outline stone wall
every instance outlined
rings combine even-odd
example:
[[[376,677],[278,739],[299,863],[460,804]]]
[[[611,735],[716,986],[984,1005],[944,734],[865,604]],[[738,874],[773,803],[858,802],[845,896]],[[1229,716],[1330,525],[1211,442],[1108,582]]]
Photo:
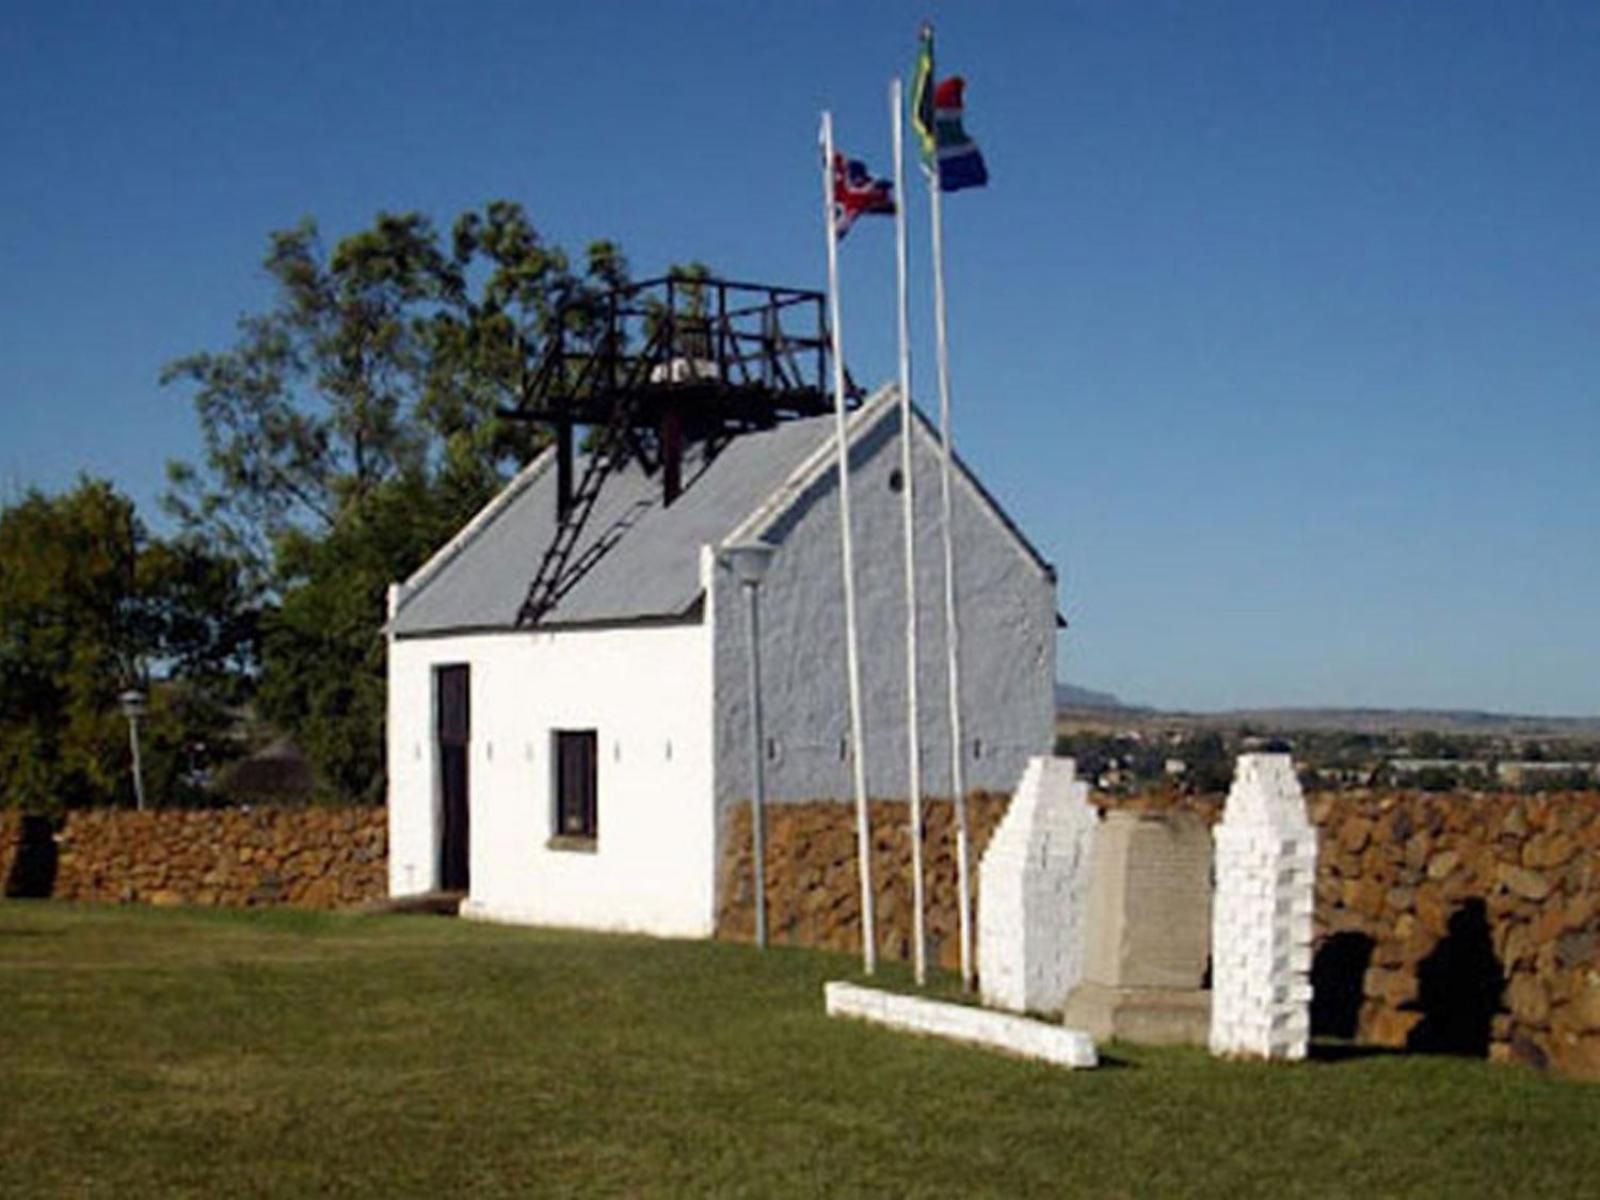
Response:
[[[1600,794],[1590,792],[1536,795],[1326,794],[1312,800],[1311,815],[1323,832],[1316,910],[1318,957],[1314,972],[1314,1025],[1381,1045],[1483,1054],[1600,1078],[1600,804]]]
[[[22,814],[9,810],[0,810],[0,896],[9,894],[8,883],[12,878],[12,874],[17,855],[17,847],[22,835]]]
[[[309,908],[338,908],[385,897],[387,820],[384,808],[312,808],[205,810],[90,810],[69,812],[57,827],[51,896],[58,899],[99,902],[249,906],[284,904]],[[0,877],[11,880],[22,826],[19,814],[0,814]]]
[[[854,804],[829,801],[776,804],[766,809],[767,918],[770,941],[860,953],[860,900]],[[873,837],[872,873],[875,889],[876,942],[882,956],[909,960],[912,930],[908,804],[903,801],[873,801],[869,806]],[[952,971],[960,968],[956,891],[957,876],[953,808],[947,800],[924,801],[924,867],[928,910],[925,917],[930,961]],[[745,802],[731,812],[719,871],[717,937],[747,940],[754,938],[754,912],[751,861],[750,806]],[[983,852],[1009,801],[1008,797],[977,792],[967,804],[975,910],[977,868]]]
[[[1570,1074],[1600,1079],[1600,792],[1535,795],[1327,792],[1311,795],[1308,805],[1320,841],[1316,884],[1313,1031],[1388,1047],[1451,1051],[1556,1068]],[[853,805],[819,802],[768,809],[769,926],[772,939],[856,953],[860,947]],[[879,951],[887,957],[910,957],[909,840],[903,801],[872,804]],[[927,804],[928,927],[934,960],[947,969],[958,967],[954,855],[948,803]],[[752,937],[748,805],[737,808],[720,869],[718,935]],[[1152,795],[1128,798],[1091,794],[1094,805],[1154,812],[1179,807],[1213,823],[1221,814],[1221,796]],[[970,804],[974,870],[1009,799],[985,794]]]

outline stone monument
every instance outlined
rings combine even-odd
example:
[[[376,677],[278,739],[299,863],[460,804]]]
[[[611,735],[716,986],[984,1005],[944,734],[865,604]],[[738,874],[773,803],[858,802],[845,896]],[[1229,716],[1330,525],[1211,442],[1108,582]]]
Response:
[[[1068,998],[1063,1013],[1064,1024],[1087,1030],[1092,1036],[1152,1044],[1205,1043],[1209,1026],[1209,993],[1203,990],[1210,946],[1211,906],[1211,841],[1201,820],[1188,814],[1145,814],[1117,811],[1107,815],[1096,840],[1087,913],[1088,933],[1084,977]]]

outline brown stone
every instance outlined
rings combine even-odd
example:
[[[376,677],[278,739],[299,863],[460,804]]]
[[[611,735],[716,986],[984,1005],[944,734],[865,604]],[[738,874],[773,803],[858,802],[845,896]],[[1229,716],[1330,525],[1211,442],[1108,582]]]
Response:
[[[1536,901],[1544,899],[1551,891],[1551,884],[1542,874],[1524,867],[1507,865],[1502,865],[1499,872],[1499,883],[1513,894],[1526,899]]]
[[[1530,838],[1522,848],[1522,865],[1537,870],[1545,870],[1563,865],[1571,859],[1578,849],[1576,842],[1560,833],[1553,833]]]
[[[1400,1048],[1404,1047],[1412,1031],[1422,1018],[1422,1013],[1383,1008],[1375,1012],[1365,1024],[1363,1030],[1364,1039],[1378,1046]]]
[[[1511,1039],[1509,1057],[1510,1062],[1542,1070],[1548,1066],[1549,1058],[1540,1038],[1529,1034],[1519,1034]]]
[[[1405,843],[1404,864],[1412,871],[1422,871],[1430,859],[1432,851],[1431,839],[1425,833],[1417,833]]]
[[[1366,976],[1364,989],[1365,995],[1379,1001],[1388,1008],[1395,1008],[1415,998],[1417,990],[1417,977],[1411,970],[1369,969]]]
[[[1569,930],[1577,930],[1587,925],[1596,912],[1596,898],[1591,895],[1581,895],[1574,898],[1568,902],[1563,910],[1564,927]]]
[[[154,906],[163,907],[170,907],[182,905],[185,901],[180,894],[172,890],[163,889],[152,892],[148,897],[148,903]]]
[[[1535,976],[1527,973],[1519,973],[1513,976],[1506,995],[1508,1005],[1515,1019],[1524,1025],[1536,1027],[1542,1026],[1548,1021],[1550,1014],[1550,1003],[1548,993],[1542,981]]]
[[[1367,845],[1373,830],[1373,822],[1365,817],[1355,816],[1346,820],[1340,830],[1340,846],[1349,853],[1359,853]]]
[[[1398,939],[1392,937],[1378,939],[1373,948],[1370,965],[1376,968],[1397,968],[1407,963],[1403,943]],[[1370,976],[1368,982],[1370,987]]]
[[[1566,1010],[1571,1027],[1578,1030],[1600,1032],[1600,976],[1590,970],[1581,975],[1576,993]]]
[[[1561,968],[1568,969],[1593,965],[1595,961],[1596,935],[1592,930],[1565,934],[1556,941],[1556,961]]]
[[[310,880],[297,901],[307,907],[323,909],[336,907],[338,892],[336,880],[326,877]]]
[[[1446,931],[1448,914],[1447,906],[1440,888],[1436,885],[1427,884],[1417,889],[1415,903],[1417,919],[1428,933],[1436,937],[1443,937]]]
[[[1498,927],[1496,940],[1498,954],[1507,970],[1531,960],[1536,950],[1536,944],[1529,926],[1522,923],[1509,923]]]
[[[1434,855],[1427,863],[1427,875],[1430,880],[1443,880],[1453,873],[1461,861],[1460,855],[1454,851],[1446,851]]]
[[[1344,905],[1366,917],[1375,918],[1383,914],[1386,891],[1381,883],[1370,879],[1347,880],[1344,887]]]
[[[1565,928],[1566,911],[1562,906],[1552,903],[1546,905],[1539,913],[1532,926],[1532,936],[1535,943],[1542,945],[1556,938]]]
[[[1590,1035],[1563,1040],[1552,1047],[1554,1068],[1563,1075],[1584,1080],[1600,1080],[1600,1035]]]

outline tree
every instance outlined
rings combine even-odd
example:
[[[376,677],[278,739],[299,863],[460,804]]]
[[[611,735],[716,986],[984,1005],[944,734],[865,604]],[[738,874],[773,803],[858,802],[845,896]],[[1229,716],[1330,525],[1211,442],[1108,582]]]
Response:
[[[543,432],[500,414],[531,399],[544,346],[557,327],[578,346],[598,335],[605,292],[628,281],[628,266],[614,243],[592,243],[581,275],[571,269],[566,254],[545,244],[518,205],[500,200],[457,218],[446,242],[425,215],[386,214],[326,252],[312,222],[271,235],[265,265],[277,292],[270,311],[241,318],[233,347],[182,358],[165,369],[164,381],[192,387],[204,445],[204,462],[171,466],[173,509],[188,529],[199,530],[248,562],[264,597],[260,702],[263,715],[292,735],[312,759],[327,786],[347,799],[377,800],[382,795],[383,629],[386,585],[409,574],[540,448]]]
[[[152,797],[181,801],[193,778],[226,754],[227,705],[247,691],[255,636],[254,615],[234,564],[191,539],[153,540],[135,514],[134,504],[104,481],[85,479],[74,490],[54,497],[32,490],[21,502],[0,511],[0,803],[38,811],[115,801],[129,797],[127,731],[116,696],[131,685],[149,689],[147,779]]]

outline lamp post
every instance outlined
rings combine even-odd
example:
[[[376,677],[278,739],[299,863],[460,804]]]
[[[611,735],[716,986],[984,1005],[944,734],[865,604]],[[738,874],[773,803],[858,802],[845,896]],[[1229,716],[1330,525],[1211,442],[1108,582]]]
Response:
[[[132,759],[132,772],[137,809],[142,812],[145,806],[138,725],[139,720],[147,710],[145,693],[136,688],[130,688],[119,695],[119,706],[128,721]]]
[[[756,936],[758,946],[764,950],[768,944],[765,900],[763,726],[760,686],[758,589],[770,566],[775,549],[770,543],[755,540],[724,546],[722,557],[742,586],[747,596],[748,628],[748,682],[750,699],[752,792],[751,813],[753,844]]]

